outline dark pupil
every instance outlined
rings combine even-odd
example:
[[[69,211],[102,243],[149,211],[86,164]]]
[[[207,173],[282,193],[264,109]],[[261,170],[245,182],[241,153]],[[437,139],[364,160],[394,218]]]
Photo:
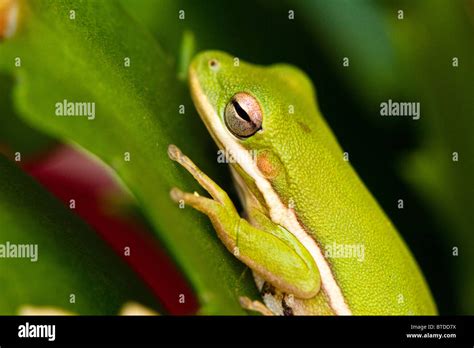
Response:
[[[253,123],[250,118],[246,111],[243,109],[237,101],[232,101],[232,103],[238,115],[244,120],[248,122]]]

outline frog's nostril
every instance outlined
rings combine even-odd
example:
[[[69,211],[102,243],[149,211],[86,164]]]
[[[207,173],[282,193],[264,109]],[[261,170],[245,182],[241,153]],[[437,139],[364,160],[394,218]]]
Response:
[[[209,67],[214,70],[217,70],[219,67],[219,61],[215,59],[210,59],[208,62]]]

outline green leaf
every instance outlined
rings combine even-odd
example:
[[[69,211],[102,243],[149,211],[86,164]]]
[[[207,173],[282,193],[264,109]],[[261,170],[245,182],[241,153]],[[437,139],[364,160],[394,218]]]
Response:
[[[13,106],[11,95],[13,84],[12,79],[8,76],[0,74],[0,103],[2,110],[0,114],[0,151],[11,156],[18,152],[21,156],[21,160],[25,160],[25,157],[30,157],[52,148],[55,143],[54,139],[32,128],[17,116]]]
[[[191,103],[187,89],[177,78],[177,70],[170,57],[163,52],[150,34],[113,1],[30,1],[22,7],[22,21],[24,25],[14,39],[0,46],[0,67],[15,73],[18,79],[16,90],[16,104],[22,115],[32,125],[62,139],[77,143],[99,157],[113,168],[136,197],[156,232],[196,290],[205,313],[244,314],[237,300],[239,295],[255,296],[255,289],[248,272],[243,275],[246,268],[224,249],[207,219],[191,209],[180,209],[169,199],[169,190],[174,186],[193,191],[199,187],[190,176],[170,161],[167,155],[167,148],[170,143],[176,144],[210,175],[215,178],[215,150]],[[95,103],[95,118],[55,116],[56,104],[65,101]],[[13,67],[14,57],[21,57],[21,68]],[[180,105],[185,105],[185,115],[179,113]],[[130,66],[125,66],[126,58],[130,58]],[[70,19],[73,10],[76,19]]]
[[[153,308],[158,307],[150,293],[139,279],[125,264],[81,219],[71,212],[59,201],[53,197],[31,178],[1,155],[0,158],[0,315],[16,315],[20,307],[25,305],[54,307],[78,314],[101,315],[116,315],[124,303],[132,300]],[[12,258],[12,253],[20,245],[33,245],[28,258]],[[70,303],[71,294],[75,295],[75,303]]]

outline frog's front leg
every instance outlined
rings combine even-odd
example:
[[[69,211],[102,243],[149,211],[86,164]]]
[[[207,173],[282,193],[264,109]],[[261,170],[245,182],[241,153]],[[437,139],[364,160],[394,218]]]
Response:
[[[240,217],[232,202],[225,191],[223,190],[174,145],[170,145],[168,149],[169,157],[187,169],[206,191],[211,195],[212,199],[194,194],[184,192],[174,187],[170,193],[173,200],[177,202],[182,201],[207,215],[210,219],[219,238],[230,252],[254,271],[258,275],[281,291],[302,299],[313,298],[318,292],[321,284],[319,272],[315,262],[309,253],[293,235],[285,229],[267,219],[265,229],[256,228],[246,220]]]

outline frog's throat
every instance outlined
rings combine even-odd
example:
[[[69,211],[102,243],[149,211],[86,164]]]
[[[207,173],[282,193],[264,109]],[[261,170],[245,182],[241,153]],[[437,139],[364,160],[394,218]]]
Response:
[[[190,74],[191,95],[198,111],[209,132],[214,139],[220,149],[224,148],[223,144],[225,144],[225,151],[238,160],[241,167],[247,174],[253,178],[257,187],[264,197],[266,203],[269,208],[270,218],[276,223],[284,227],[294,235],[310,253],[315,261],[320,272],[322,285],[329,298],[330,306],[337,315],[351,315],[352,313],[344,298],[342,291],[335,279],[329,264],[323,255],[322,251],[316,242],[304,229],[300,224],[294,210],[285,206],[267,179],[261,173],[251,155],[224,127],[218,115],[206,96],[203,92],[195,71],[191,69]]]

